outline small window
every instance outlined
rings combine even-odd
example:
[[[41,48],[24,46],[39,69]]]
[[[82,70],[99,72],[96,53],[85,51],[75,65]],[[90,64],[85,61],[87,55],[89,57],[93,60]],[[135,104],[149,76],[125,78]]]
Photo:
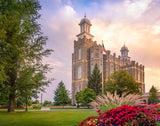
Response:
[[[79,48],[78,51],[78,60],[82,59],[81,58],[81,48]]]

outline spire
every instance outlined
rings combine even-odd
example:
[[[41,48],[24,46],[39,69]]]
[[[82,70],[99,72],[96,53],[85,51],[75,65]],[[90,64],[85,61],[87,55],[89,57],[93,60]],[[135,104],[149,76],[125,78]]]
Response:
[[[92,39],[93,37],[94,36],[90,34],[90,28],[92,25],[89,19],[86,18],[86,13],[84,13],[84,17],[85,18],[81,19],[79,26],[80,24],[80,34],[77,35],[78,38],[83,38],[85,36],[90,39],[91,38]]]
[[[86,18],[86,11],[84,14],[84,18]]]
[[[126,45],[125,46],[125,42],[124,45],[122,47],[120,51],[121,51],[121,58],[128,59],[129,59],[128,54],[129,51]]]

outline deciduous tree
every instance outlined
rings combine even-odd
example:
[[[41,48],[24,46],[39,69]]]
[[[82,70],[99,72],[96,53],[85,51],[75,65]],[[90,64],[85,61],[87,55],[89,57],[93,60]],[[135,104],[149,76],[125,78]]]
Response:
[[[78,108],[79,106],[79,104],[83,102],[83,97],[82,90],[78,92],[77,92],[75,96],[77,105]]]
[[[48,107],[53,105],[53,103],[51,101],[45,100],[43,104],[43,106],[48,106]]]
[[[88,106],[89,107],[88,103],[89,103],[93,100],[95,100],[96,96],[96,95],[93,89],[87,88],[84,89],[79,92],[77,92],[76,97],[76,101],[79,105],[79,103],[83,103],[83,104]]]
[[[105,84],[105,91],[111,92],[113,94],[116,90],[117,92],[117,94],[121,96],[121,95],[123,92],[134,93],[141,93],[140,89],[141,85],[141,84],[136,82],[134,78],[125,71],[123,70],[119,71],[116,71],[108,77],[108,81]]]
[[[46,43],[47,37],[43,36],[40,26],[36,20],[40,18],[40,14],[37,12],[42,8],[37,0],[1,0],[0,3],[0,65],[1,63],[0,70],[0,90],[3,90],[9,98],[9,107],[8,112],[14,112],[15,99],[16,97],[25,93],[28,95],[30,91],[35,89],[37,90],[41,90],[43,85],[47,85],[48,81],[44,74],[49,70],[48,65],[43,64],[42,61],[43,57],[49,55],[52,50],[49,50],[44,47]],[[44,78],[42,79],[38,79],[36,78]]]

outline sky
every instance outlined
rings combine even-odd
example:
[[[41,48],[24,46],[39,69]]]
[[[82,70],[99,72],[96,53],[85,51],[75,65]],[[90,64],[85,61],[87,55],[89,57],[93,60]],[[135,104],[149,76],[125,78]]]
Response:
[[[97,43],[101,45],[102,39],[107,50],[111,50],[111,53],[116,53],[117,56],[120,55],[120,49],[124,44],[128,47],[131,60],[134,60],[145,66],[145,91],[148,92],[152,85],[160,89],[160,7],[160,0],[39,0],[42,7],[40,11],[41,17],[39,21],[41,25],[42,31],[46,37],[48,35],[48,39],[46,47],[55,50],[49,57],[44,58],[44,63],[50,64],[53,69],[49,72],[47,76],[54,79],[50,85],[46,87],[46,91],[43,95],[43,101],[48,100],[53,101],[54,93],[56,89],[59,82],[63,81],[67,89],[71,92],[72,74],[72,64],[73,42],[77,39],[76,35],[80,33],[80,29],[79,24],[85,13],[87,17],[92,23],[91,34],[95,36],[93,40],[97,41]]]

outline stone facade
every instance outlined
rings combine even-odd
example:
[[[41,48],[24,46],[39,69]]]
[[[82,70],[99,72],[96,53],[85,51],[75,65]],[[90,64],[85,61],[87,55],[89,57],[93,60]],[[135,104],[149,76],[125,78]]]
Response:
[[[148,91],[146,94],[145,92],[142,96],[142,97],[148,104],[149,93]],[[157,92],[158,100],[160,103],[160,92]]]
[[[92,41],[94,36],[90,34],[90,26],[92,26],[89,20],[85,17],[81,20],[80,24],[80,34],[77,35],[78,39],[74,41],[74,51],[72,55],[72,102],[73,106],[76,103],[75,98],[75,94],[79,91],[87,87],[88,81],[88,77],[92,72],[95,66],[96,63],[101,72],[103,72],[103,77],[106,82],[108,77],[108,76],[114,72],[115,71],[121,70],[125,70],[133,77],[134,77],[137,82],[142,83],[142,85],[141,89],[143,93],[145,92],[144,73],[144,67],[141,63],[140,66],[137,62],[130,60],[130,57],[128,57],[128,52],[129,52],[128,48],[124,45],[121,49],[121,56],[116,57],[115,53],[112,55],[110,50],[107,50],[107,54],[103,54],[103,49],[101,45],[98,45],[96,41]]]

